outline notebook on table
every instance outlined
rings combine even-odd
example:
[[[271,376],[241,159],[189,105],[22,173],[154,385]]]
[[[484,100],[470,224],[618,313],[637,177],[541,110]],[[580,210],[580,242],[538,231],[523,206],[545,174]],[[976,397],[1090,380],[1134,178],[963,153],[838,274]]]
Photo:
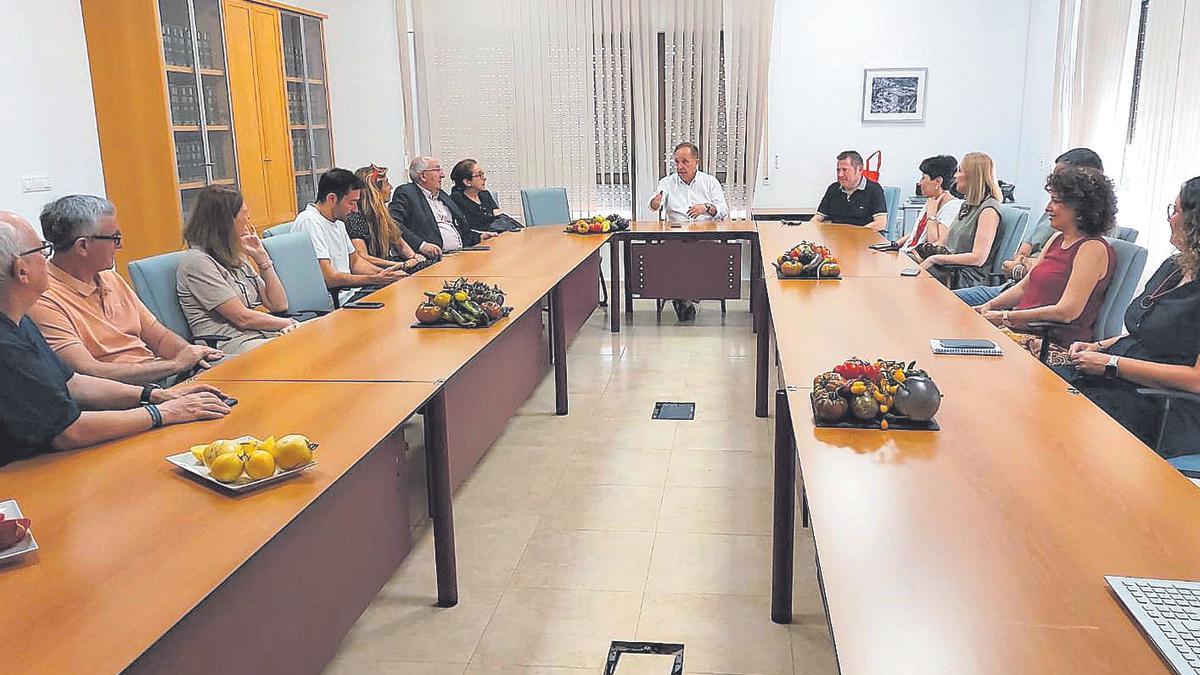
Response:
[[[968,355],[1000,356],[1004,353],[996,342],[986,339],[962,339],[937,338],[929,340],[933,354]]]

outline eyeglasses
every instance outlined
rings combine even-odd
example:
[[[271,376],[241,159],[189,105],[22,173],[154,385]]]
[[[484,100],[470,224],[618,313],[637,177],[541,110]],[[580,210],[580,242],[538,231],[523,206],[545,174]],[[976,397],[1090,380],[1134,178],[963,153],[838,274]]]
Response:
[[[441,172],[442,168],[439,166],[435,167],[431,167],[421,171],[418,173],[435,172]]]
[[[42,240],[41,246],[19,253],[17,257],[21,257],[35,253],[40,253],[48,260],[52,258],[54,254],[54,245],[50,242]]]
[[[1174,202],[1168,204],[1167,211],[1168,219],[1173,218],[1176,214],[1178,210]]]
[[[487,173],[483,171],[479,171],[479,172],[471,174],[471,177],[474,178],[485,177]]]
[[[82,239],[90,239],[112,241],[116,248],[121,248],[123,236],[121,232],[118,232],[111,235],[87,235],[79,237],[75,240]]]

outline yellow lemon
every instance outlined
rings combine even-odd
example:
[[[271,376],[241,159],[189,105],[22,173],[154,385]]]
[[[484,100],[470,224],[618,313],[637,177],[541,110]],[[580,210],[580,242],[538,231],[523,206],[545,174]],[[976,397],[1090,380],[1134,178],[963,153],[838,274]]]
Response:
[[[275,437],[273,435],[258,443],[257,450],[262,450],[267,452],[274,456],[276,441]]]
[[[256,480],[269,477],[275,475],[276,463],[274,458],[267,450],[257,450],[250,454],[248,459],[245,464],[245,469],[248,476],[252,479]]]
[[[258,439],[252,436],[244,436],[236,439],[239,454],[246,456],[253,452],[257,449],[260,442]]]
[[[206,444],[191,446],[189,450],[198,464],[202,464],[204,460],[204,452],[209,446]]]
[[[277,464],[281,470],[291,470],[309,463],[312,459],[312,452],[309,441],[304,435],[293,434],[282,437],[276,442],[274,455]]]
[[[210,475],[215,479],[224,483],[231,483],[237,480],[242,474],[244,467],[244,462],[238,454],[233,452],[229,452],[220,455],[215,458],[210,465]]]
[[[236,454],[238,450],[238,445],[233,440],[221,439],[209,444],[202,454],[202,462],[211,469],[214,460],[218,457],[224,454],[232,453]]]

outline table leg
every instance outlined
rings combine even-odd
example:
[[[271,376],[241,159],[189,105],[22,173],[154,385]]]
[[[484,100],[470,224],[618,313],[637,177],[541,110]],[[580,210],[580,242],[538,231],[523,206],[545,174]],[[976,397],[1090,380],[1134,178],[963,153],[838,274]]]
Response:
[[[553,345],[556,403],[556,415],[568,415],[568,399],[565,312],[561,283],[555,285],[550,294],[550,316]]]
[[[436,574],[439,607],[452,607],[458,604],[458,596],[451,482],[450,474],[444,390],[440,390],[426,405],[424,419],[428,485],[434,541]]]
[[[770,376],[770,332],[769,325],[770,319],[769,304],[766,300],[764,289],[765,285],[760,280],[759,287],[759,312],[753,316],[753,320],[757,327],[756,343],[755,416],[763,419],[768,416],[768,388]],[[778,409],[775,416],[779,416]]]
[[[774,623],[789,624],[792,620],[795,508],[796,456],[794,450],[794,440],[786,390],[776,390],[776,407],[774,453],[774,492],[771,618]]]
[[[762,273],[760,255],[757,238],[752,238],[749,240],[751,252],[750,261],[751,268],[749,277],[750,281],[750,290],[749,299],[750,311],[752,315],[756,316],[759,305],[759,300],[756,291]],[[757,323],[752,321],[752,325],[757,329]]]
[[[621,287],[620,244],[620,238],[614,236],[609,240],[610,248],[610,278],[611,288],[609,296],[610,331],[614,333],[620,332],[621,305],[623,294]]]
[[[630,241],[626,238],[622,238],[621,246],[622,248],[625,284],[624,290],[625,294],[625,307],[626,317],[632,319],[633,315],[633,298],[632,285],[633,273]]]

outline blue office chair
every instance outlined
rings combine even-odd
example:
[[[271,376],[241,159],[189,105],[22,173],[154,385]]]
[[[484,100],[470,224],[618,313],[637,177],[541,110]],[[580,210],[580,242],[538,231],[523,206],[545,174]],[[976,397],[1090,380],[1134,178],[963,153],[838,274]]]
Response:
[[[562,187],[549,187],[545,188],[522,188],[521,197],[524,220],[527,227],[542,225],[567,225],[572,221],[568,202],[566,189]]]
[[[293,226],[293,222],[287,222],[274,226],[263,231],[262,236],[265,239],[271,237],[290,233]]]
[[[1125,312],[1138,287],[1148,254],[1146,249],[1130,242],[1109,237],[1105,237],[1116,255],[1112,279],[1107,290],[1096,321],[1094,338],[1097,342],[1121,334]],[[1042,336],[1042,346],[1038,358],[1045,362],[1049,353],[1050,338],[1055,330],[1065,325],[1058,322],[1038,321],[1028,323],[1029,332]]]
[[[177,290],[177,269],[180,259],[184,252],[178,251],[129,262],[128,268],[133,287],[138,296],[151,312],[165,327],[191,343],[203,343],[215,348],[222,342],[227,341],[228,337],[213,335],[193,335],[180,306]]]
[[[1127,227],[1117,227],[1116,238],[1131,243],[1135,243],[1139,235],[1138,230]]]
[[[546,188],[521,188],[521,199],[525,226],[554,225],[564,226],[572,222],[566,189],[562,187],[550,187]],[[608,302],[608,293],[607,284],[601,267],[599,271],[601,295],[600,306],[606,307]]]
[[[335,308],[332,297],[326,286],[309,234],[305,232],[289,232],[264,239],[263,244],[275,265],[275,269],[286,292],[289,306],[288,315],[301,319],[330,312]]]
[[[894,231],[896,224],[896,215],[899,208],[901,188],[892,186],[884,186],[883,188],[887,213],[887,226],[884,232],[886,237],[891,241],[898,239],[900,234]]]

